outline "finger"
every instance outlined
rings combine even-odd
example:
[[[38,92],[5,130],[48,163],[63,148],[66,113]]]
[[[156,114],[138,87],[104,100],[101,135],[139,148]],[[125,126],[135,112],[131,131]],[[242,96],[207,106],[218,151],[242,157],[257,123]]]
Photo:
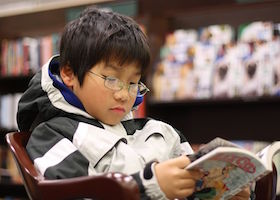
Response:
[[[250,188],[247,188],[243,190],[236,195],[236,197],[245,198],[249,197],[250,195]]]
[[[248,187],[246,189],[245,187],[244,189],[237,194],[241,195],[245,195],[250,193],[250,188]]]
[[[247,188],[243,190],[237,194],[233,197],[232,196],[231,200],[238,200],[249,199],[250,195],[250,188]]]
[[[184,198],[189,196],[192,195],[195,190],[193,189],[195,188],[189,188],[185,189],[180,189],[177,193],[177,198]]]
[[[203,173],[201,171],[197,170],[190,170],[183,169],[179,171],[181,172],[180,173],[179,177],[183,179],[188,179],[199,180],[203,177]]]
[[[186,170],[189,176],[190,177],[191,177],[196,180],[200,180],[203,176],[203,172],[202,172],[198,170]]]
[[[176,158],[176,164],[179,168],[183,169],[187,168],[185,167],[188,166],[190,162],[190,160],[186,155],[182,155]]]
[[[196,182],[195,180],[191,179],[181,179],[177,181],[178,185],[177,184],[177,188],[182,189],[186,189],[195,188]]]
[[[235,196],[230,199],[231,200],[242,200],[245,199],[238,196]],[[247,200],[247,199],[246,198],[246,200]]]

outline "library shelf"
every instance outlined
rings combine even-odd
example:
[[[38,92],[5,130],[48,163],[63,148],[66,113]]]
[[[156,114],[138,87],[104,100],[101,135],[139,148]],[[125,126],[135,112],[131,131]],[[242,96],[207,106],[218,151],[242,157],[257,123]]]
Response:
[[[7,183],[0,183],[0,198],[7,197],[15,197],[19,198],[28,199],[28,196],[24,187],[23,184]]]
[[[275,140],[279,132],[280,97],[276,96],[269,96],[265,97],[244,98],[222,99],[211,99],[166,101],[148,101],[146,105],[147,107],[147,116],[158,119],[169,123],[182,132],[191,143],[202,143],[210,140],[217,136],[233,140],[248,140],[271,141]]]
[[[22,76],[4,76],[0,77],[0,94],[15,93],[24,92],[26,89],[30,80],[31,80],[32,76],[33,75],[29,75],[25,76],[21,75]]]

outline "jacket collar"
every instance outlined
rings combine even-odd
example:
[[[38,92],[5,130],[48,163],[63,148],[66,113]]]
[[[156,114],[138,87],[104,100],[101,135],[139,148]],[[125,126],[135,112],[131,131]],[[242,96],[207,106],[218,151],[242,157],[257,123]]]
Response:
[[[85,111],[85,109],[83,105],[76,95],[66,86],[60,78],[59,73],[59,56],[57,55],[58,56],[54,56],[52,60],[50,62],[48,70],[48,73],[50,77],[53,81],[53,86],[57,88],[61,93],[66,101],[70,104],[76,107],[81,109],[81,110]]]

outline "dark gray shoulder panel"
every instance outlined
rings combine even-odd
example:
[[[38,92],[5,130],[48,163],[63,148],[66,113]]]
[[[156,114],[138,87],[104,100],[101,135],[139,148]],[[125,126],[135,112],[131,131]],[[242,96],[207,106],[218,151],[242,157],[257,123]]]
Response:
[[[48,179],[60,179],[78,177],[82,176],[86,176],[88,175],[88,171],[89,161],[78,151],[76,151],[70,155],[57,165],[48,168],[45,172],[44,176]]]

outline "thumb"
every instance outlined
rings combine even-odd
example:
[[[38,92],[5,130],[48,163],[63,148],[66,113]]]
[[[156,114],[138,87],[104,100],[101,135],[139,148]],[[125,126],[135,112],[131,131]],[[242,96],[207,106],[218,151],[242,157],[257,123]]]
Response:
[[[182,169],[186,168],[187,164],[188,166],[190,162],[190,160],[186,155],[182,155],[180,156],[176,158],[175,157],[175,162],[176,166],[177,166]]]

